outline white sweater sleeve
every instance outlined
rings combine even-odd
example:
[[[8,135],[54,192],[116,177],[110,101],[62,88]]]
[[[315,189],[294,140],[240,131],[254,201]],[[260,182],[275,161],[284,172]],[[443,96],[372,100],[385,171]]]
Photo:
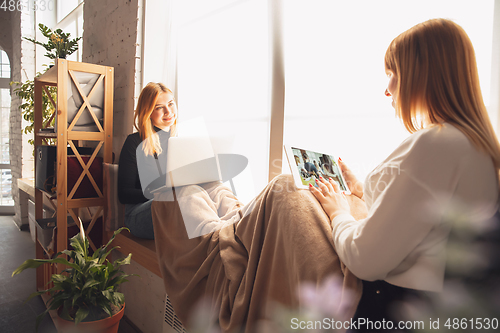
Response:
[[[391,178],[381,194],[373,204],[366,219],[355,221],[350,215],[339,215],[332,222],[334,243],[339,257],[357,277],[367,280],[376,280],[383,279],[403,261],[417,246],[440,220],[436,199],[425,186],[403,171],[399,174]]]

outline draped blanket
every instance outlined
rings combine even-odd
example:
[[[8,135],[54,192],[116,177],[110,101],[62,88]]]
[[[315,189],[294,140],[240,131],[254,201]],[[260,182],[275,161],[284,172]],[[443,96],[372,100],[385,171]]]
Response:
[[[178,316],[189,330],[200,314],[200,301],[204,302],[203,314],[209,313],[221,332],[263,332],[266,323],[273,323],[276,308],[299,310],[305,307],[304,300],[298,295],[299,286],[306,284],[320,291],[325,280],[334,275],[340,282],[340,296],[336,305],[345,319],[353,316],[361,295],[362,284],[340,261],[334,248],[329,220],[321,206],[308,190],[296,190],[291,176],[282,175],[275,178],[254,200],[252,204],[243,207],[229,190],[221,185],[187,186],[176,190],[175,195],[176,200],[172,200],[172,191],[156,193],[152,208],[157,253],[166,291]],[[197,230],[203,229],[204,235],[190,239],[183,219],[200,221]]]

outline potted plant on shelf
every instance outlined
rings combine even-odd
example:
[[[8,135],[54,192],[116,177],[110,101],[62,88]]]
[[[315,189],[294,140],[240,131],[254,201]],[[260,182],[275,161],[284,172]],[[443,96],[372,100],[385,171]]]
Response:
[[[26,80],[24,83],[12,81],[9,85],[17,85],[13,92],[23,100],[19,107],[21,111],[24,120],[26,120],[28,124],[23,129],[24,134],[32,133],[34,129],[34,94],[35,80]],[[57,87],[47,87],[47,91],[42,94],[42,123],[50,127],[54,127],[55,121],[55,117],[52,117],[55,111],[55,107],[50,100],[56,101],[57,95]],[[27,141],[32,145],[34,145],[34,139],[31,138]],[[37,73],[37,77],[46,72],[49,68],[48,67],[41,73]],[[51,144],[53,139],[48,139]],[[50,97],[47,95],[50,94]]]
[[[36,323],[37,329],[44,316],[51,310],[57,310],[59,315],[58,327],[64,331],[73,332],[117,332],[120,320],[123,315],[125,303],[124,295],[117,290],[118,286],[127,280],[130,275],[124,273],[119,267],[125,264],[129,264],[131,259],[131,253],[125,258],[110,262],[107,257],[115,247],[107,250],[111,243],[118,233],[127,228],[121,228],[115,231],[108,243],[95,251],[91,256],[89,252],[89,242],[84,233],[82,225],[80,223],[80,233],[71,238],[70,244],[73,249],[60,252],[52,259],[28,259],[13,272],[12,276],[20,273],[27,268],[36,268],[46,263],[53,264],[63,264],[69,267],[60,274],[53,274],[50,279],[54,287],[44,290],[35,292],[29,296],[28,300],[36,296],[48,293],[50,297],[47,303],[47,309],[41,314],[37,316]],[[58,256],[62,254],[68,256],[68,260]]]
[[[43,24],[39,24],[39,29],[43,35],[49,40],[45,43],[30,38],[24,37],[23,38],[34,43],[42,46],[48,52],[44,55],[51,59],[61,58],[65,58],[75,52],[78,48],[78,42],[81,38],[70,39],[70,33],[65,33],[60,29],[52,30]],[[28,122],[24,129],[24,134],[32,133],[34,128],[34,88],[35,84],[34,80],[26,80],[24,83],[11,81],[10,85],[15,85],[14,93],[22,99],[22,103],[19,107],[21,110],[23,118]],[[42,93],[42,122],[49,127],[53,127],[55,120],[52,116],[54,112],[55,108],[50,99],[56,102],[57,91],[56,87],[47,87],[46,93]],[[46,65],[42,65],[47,67],[42,73],[38,72],[35,76],[39,76],[44,73],[50,68]],[[35,142],[31,137],[28,141],[32,146]],[[52,139],[48,139],[49,144],[53,143]],[[47,95],[50,94],[51,98]]]
[[[47,53],[44,55],[51,59],[61,58],[64,59],[78,49],[78,41],[83,37],[79,37],[71,40],[69,39],[70,33],[64,33],[61,29],[57,29],[53,31],[49,28],[43,24],[39,24],[39,29],[44,37],[48,38],[47,43],[42,43],[31,38],[23,37],[23,38],[36,44],[40,45],[45,48]]]

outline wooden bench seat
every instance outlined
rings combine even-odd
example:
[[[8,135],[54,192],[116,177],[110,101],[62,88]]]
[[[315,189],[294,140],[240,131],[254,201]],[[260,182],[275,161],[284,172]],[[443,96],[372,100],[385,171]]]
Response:
[[[118,250],[126,256],[130,253],[132,253],[132,260],[133,260],[148,270],[160,277],[161,277],[161,274],[156,253],[155,240],[149,240],[136,237],[126,230],[125,230],[117,235],[112,244],[112,246],[119,246]],[[112,232],[107,232],[107,240],[112,236]]]
[[[120,204],[118,197],[118,164],[103,163],[104,196],[107,198],[107,212],[105,215],[105,233],[103,241],[105,243],[110,239],[114,231],[109,230],[116,230],[124,224],[124,205]],[[111,246],[120,246],[117,250],[126,255],[132,252],[132,260],[136,262],[157,276],[161,277],[158,261],[156,253],[155,241],[139,238],[134,236],[125,230],[118,234]]]

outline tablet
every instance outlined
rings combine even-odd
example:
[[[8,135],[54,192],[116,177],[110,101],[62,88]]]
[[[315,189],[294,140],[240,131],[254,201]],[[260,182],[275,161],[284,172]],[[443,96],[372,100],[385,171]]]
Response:
[[[351,194],[338,164],[338,159],[331,154],[327,154],[304,148],[294,147],[288,145],[284,145],[285,151],[295,184],[299,188],[305,189],[309,188],[309,183],[317,187],[316,180],[321,176],[325,179],[332,178],[338,185],[342,193]]]

